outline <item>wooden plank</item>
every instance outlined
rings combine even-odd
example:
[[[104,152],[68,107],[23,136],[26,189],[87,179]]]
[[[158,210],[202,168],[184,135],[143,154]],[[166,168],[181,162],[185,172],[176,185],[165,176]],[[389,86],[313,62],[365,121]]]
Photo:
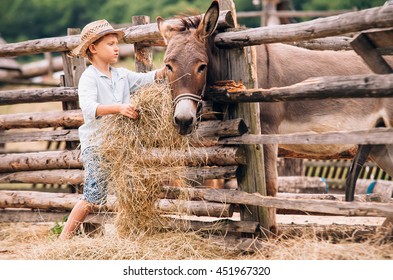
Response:
[[[215,145],[219,137],[238,136],[243,134],[247,131],[247,127],[241,118],[224,121],[216,120],[206,121],[199,123],[194,135],[190,139],[196,144],[200,143],[203,144],[207,139],[207,143],[213,137]],[[0,143],[15,142],[50,141],[78,141],[79,138],[77,129],[61,129],[63,130],[47,131],[0,131]],[[71,123],[76,124],[80,123],[81,116],[75,111],[69,113],[65,112],[52,114],[48,113],[41,113],[17,115],[15,119],[24,119],[24,121],[16,125],[16,127],[36,127],[35,124],[39,127],[49,127],[54,126],[56,127],[60,124]],[[16,122],[13,115],[0,117],[0,128],[11,128],[10,126]],[[32,116],[36,119],[31,120]]]
[[[214,190],[210,193],[205,195],[203,198],[209,201],[215,201],[219,202],[225,201],[228,203],[236,203],[250,205],[269,207],[274,207],[280,209],[284,209],[299,210],[307,212],[317,212],[348,216],[393,216],[393,203],[350,202],[332,201],[323,200],[279,198],[279,197],[262,196],[257,193],[250,194],[245,192],[223,189],[225,190]]]
[[[218,78],[222,80],[228,80],[243,81],[244,85],[249,88],[257,87],[256,56],[255,47],[251,48],[242,48],[220,51],[220,69],[223,69]],[[252,144],[250,145],[245,145],[245,149],[247,164],[240,166],[239,176],[237,178],[240,189],[250,193],[256,192],[265,195],[267,194],[265,181],[263,147],[259,144]],[[274,211],[261,207],[243,206],[241,209],[241,221],[257,221],[266,231],[266,236],[268,236],[272,226],[275,225],[275,215]],[[260,133],[259,105],[255,103],[245,103],[241,104],[237,104],[231,115],[237,118],[242,118],[248,126],[250,133]],[[233,1],[227,1],[229,5],[233,5]]]
[[[31,223],[54,222],[60,222],[69,215],[69,211],[61,212],[57,212],[37,211],[39,210],[33,211],[30,209],[0,209],[0,223],[6,223],[27,222]],[[111,222],[113,219],[113,214],[106,212],[96,213],[90,214],[86,217],[85,222],[88,223],[98,223]]]
[[[27,171],[38,170],[61,169],[82,169],[82,163],[80,157],[80,150],[67,150],[63,151],[48,151],[42,152],[16,153],[0,154],[0,172],[6,172]],[[167,159],[174,158],[188,166],[215,165],[222,165],[220,166],[242,164],[246,163],[244,152],[241,147],[230,147],[217,146],[213,147],[199,148],[190,147],[187,153],[181,152],[176,150],[165,152],[158,148],[144,154],[144,160],[153,164],[162,162],[163,156]]]
[[[32,171],[25,171],[10,173],[0,173],[0,183],[27,183],[38,184],[42,183],[45,184],[57,184],[64,185],[62,184],[81,185],[84,181],[84,171],[77,169],[54,169],[56,170]]]
[[[228,10],[231,12],[229,21],[233,23],[231,27],[236,27],[238,26],[237,15],[236,9],[234,1],[230,0],[220,0],[219,3],[219,10],[221,11]]]
[[[285,193],[322,193],[326,193],[326,183],[322,179],[317,177],[295,176],[278,176],[278,192]]]
[[[288,86],[266,89],[234,89],[223,86],[212,86],[206,93],[206,97],[214,102],[230,103],[237,102],[272,102],[287,101],[310,100],[320,100],[330,98],[349,98],[372,97],[393,97],[393,74],[385,75],[364,75],[340,76],[311,78],[296,84]]]
[[[217,142],[220,144],[302,144],[300,145],[309,144],[393,144],[393,128],[373,128],[375,129],[356,131],[344,131],[320,133],[305,133],[279,134],[261,135],[251,134],[247,134],[237,137],[222,138]]]
[[[73,127],[80,127],[84,122],[81,110],[69,110],[67,111],[54,111],[46,112],[26,113],[8,114],[0,115],[0,129],[31,128],[62,127],[68,126]],[[247,132],[248,128],[242,119],[238,119],[223,121],[214,117],[215,112],[213,112],[212,102],[206,102],[202,109],[205,115],[204,121],[199,122],[197,129],[199,137],[212,136],[216,136],[220,137],[241,135]]]
[[[0,91],[0,104],[3,105],[19,104],[24,103],[39,103],[43,102],[72,101],[78,100],[77,88],[73,87],[69,88],[65,87],[56,87],[54,88],[44,88],[32,89],[12,90]]]
[[[163,220],[162,228],[168,228],[178,230],[188,231],[193,230],[193,231],[225,234],[229,232],[234,232],[243,233],[241,232],[254,233],[257,229],[258,225],[257,223],[249,222],[235,221],[227,219],[217,220],[219,221],[206,222],[194,220],[188,220],[175,218],[171,220]],[[69,215],[69,211],[59,212],[38,211],[15,209],[0,209],[0,223],[5,223],[28,222],[32,223],[45,222],[59,222]],[[85,222],[92,223],[113,223],[115,214],[110,212],[101,212],[97,213],[89,214],[85,220]]]
[[[80,57],[70,57],[67,51],[61,53],[63,61],[64,69],[64,75],[62,76],[61,85],[67,87],[77,87],[79,82],[80,77],[86,68],[86,62],[84,58]],[[80,109],[78,101],[63,101],[62,104],[63,110],[73,110]],[[70,150],[72,149],[76,149],[80,143],[77,141],[66,141],[66,148]],[[75,35],[80,34],[80,28],[67,28],[67,35]],[[65,129],[69,129],[73,127],[64,126]]]
[[[197,128],[195,132],[195,137],[199,138],[200,137],[215,137],[213,136],[222,137],[227,137],[231,135],[242,135],[248,131],[248,127],[242,118],[237,118],[233,119],[229,119],[224,121],[219,120],[207,121],[199,122]]]
[[[72,86],[77,87],[79,83],[80,78],[86,68],[86,59],[85,59],[81,57],[71,57],[71,59],[67,62],[71,62],[71,71],[67,73],[65,71],[65,76],[70,75],[69,79],[70,81],[66,83],[66,86]],[[80,34],[80,29],[78,28],[68,28],[67,30],[67,34],[70,35],[75,35]],[[79,108],[79,104],[74,104],[74,105],[68,108],[69,109],[75,109]],[[63,57],[63,62],[67,61],[68,60],[64,58],[64,54]]]
[[[81,195],[75,194],[67,194],[31,192],[22,192],[0,191],[0,208],[27,208],[47,210],[72,210],[75,204],[81,199]],[[173,200],[163,199],[159,199],[156,204],[156,208],[163,212],[170,213],[187,213],[188,215],[203,216],[228,218],[233,216],[234,206],[229,204],[201,201]],[[99,207],[95,206],[93,211],[112,211],[116,208],[115,203],[116,200],[114,196],[108,196],[108,203],[104,206]]]
[[[45,141],[56,141],[54,142],[63,141],[79,141],[78,129],[61,129],[63,130],[45,131],[40,131],[22,132],[6,131],[0,132],[0,143],[22,142]]]
[[[367,32],[363,32],[356,36],[355,38],[351,43],[352,47],[356,52],[358,54],[362,57],[365,62],[374,73],[381,74],[388,74],[393,73],[393,70],[386,61],[380,54],[377,49],[377,47],[374,43],[368,36]],[[393,46],[393,40],[392,43]]]
[[[315,177],[293,176],[279,176],[278,179],[278,192],[283,193],[292,192],[298,194],[326,194],[326,184],[321,178]],[[181,197],[186,197],[191,200],[202,200],[206,198],[206,194],[213,195],[216,193],[220,193],[220,189],[216,189],[212,190],[210,187],[201,186],[194,188],[181,187],[163,186],[163,197],[174,199]],[[236,203],[235,201],[230,203]]]
[[[136,68],[136,72],[141,72],[145,73],[152,70],[153,64],[152,60],[153,56],[153,50],[151,46],[147,46],[143,44],[139,43],[135,43],[134,46],[135,64]],[[146,16],[132,16],[132,24],[133,26],[149,24],[150,22],[150,17]]]
[[[163,186],[162,191],[163,198],[174,199],[187,197],[190,200],[209,200],[217,194],[217,199],[211,201],[226,203],[239,204],[245,203],[241,200],[243,194],[247,194],[247,192],[236,190],[230,190],[230,196],[227,201],[226,195],[229,191],[225,189],[212,189],[208,187],[199,187],[195,188],[185,187]],[[314,190],[320,190],[319,185],[321,181],[320,178],[314,178],[314,182],[318,180],[315,184],[314,189],[311,193],[307,193],[307,191],[313,188],[308,188],[308,182],[305,183],[303,188],[299,186],[296,193],[289,193],[285,191],[292,191],[285,184],[287,183],[292,184],[291,180],[284,176],[279,178],[279,192],[276,196],[281,198],[298,199],[330,200],[338,200],[343,201],[343,195],[334,195],[325,193],[326,189],[323,187],[321,193],[314,193]],[[367,201],[364,195],[356,195],[356,201]],[[385,202],[393,202],[393,199],[384,197]]]
[[[393,28],[389,29],[378,30],[372,31],[367,31],[367,37],[372,41],[374,45],[378,50],[380,52],[382,51],[379,49],[389,49],[393,48]]]
[[[25,63],[20,66],[22,72],[18,73],[13,73],[10,78],[17,80],[31,78],[48,74],[50,67],[53,72],[55,72],[63,70],[63,61],[61,56],[52,57],[50,62],[46,59],[35,61],[29,63]],[[120,49],[119,55],[120,59],[125,59],[131,57],[133,54],[133,45],[123,44],[119,45]],[[4,80],[10,75],[4,72],[0,72],[0,80]],[[79,72],[79,69],[76,71]]]
[[[300,23],[254,28],[248,30],[227,32],[218,34],[215,39],[216,45],[220,48],[231,48],[281,42],[299,41],[338,35],[375,28],[384,28],[393,26],[393,5],[387,5],[379,7],[353,12],[347,13],[330,17],[322,18]]]
[[[225,203],[232,204],[240,204],[269,207],[273,207],[278,209],[295,210],[306,212],[319,213],[325,213],[334,215],[351,216],[393,217],[393,204],[390,199],[389,202],[361,202],[357,201],[351,202],[321,199],[308,199],[303,196],[300,198],[290,198],[289,195],[279,195],[278,197],[262,196],[256,193],[252,194],[243,191],[220,189],[211,189],[199,192],[199,196],[206,201],[200,201],[202,204],[207,201],[221,204]],[[0,208],[23,208],[71,210],[74,204],[83,196],[79,194],[68,194],[16,191],[0,191]],[[114,208],[115,196],[108,196],[108,204],[100,211],[110,211]],[[194,189],[187,189],[190,191],[198,191]],[[98,207],[95,211],[100,210]]]
[[[352,46],[350,44],[353,38],[352,37],[340,36],[333,36],[335,37],[322,38],[302,41],[290,42],[286,42],[286,44],[294,45],[295,46],[313,50],[332,50],[336,51],[343,50],[352,50]]]
[[[10,71],[15,71],[20,73],[21,71],[21,67],[17,61],[13,58],[0,58],[0,70],[7,70],[7,72]],[[1,43],[0,45],[1,47]]]
[[[179,200],[161,199],[157,201],[156,207],[162,211],[171,214],[186,213],[187,215],[204,216],[211,217],[228,218],[233,216],[234,209],[234,205],[230,204],[209,202],[205,201],[197,201]]]
[[[60,71],[63,70],[63,62],[61,57],[57,56],[55,57],[51,56],[50,61],[47,59],[45,59],[28,63],[23,64],[21,67],[22,72],[21,74],[21,78],[30,78],[44,75],[48,74],[50,70],[54,72]]]
[[[344,131],[320,133],[305,133],[279,134],[264,135],[252,134],[245,134],[241,136],[222,138],[217,141],[218,144],[227,144],[234,145],[247,144],[251,145],[260,144],[330,144],[393,144],[393,128],[373,128],[375,129],[356,131]],[[18,132],[8,131],[0,131],[0,143],[22,142],[43,141],[74,141],[79,139],[78,133],[77,129],[63,130],[47,131]]]
[[[327,160],[348,159],[353,159],[355,154],[356,154],[356,148],[353,148],[349,150],[334,154],[330,155],[310,155],[298,153],[293,152],[279,147],[278,152],[278,157],[291,158],[314,159],[323,160]]]
[[[0,173],[0,183],[32,183],[37,184],[41,183],[46,184],[67,184],[78,185],[84,183],[84,171],[77,169],[54,169],[52,170],[20,171],[21,172],[5,173]],[[235,178],[238,167],[237,165],[232,165],[228,166],[219,166],[197,167],[185,167],[181,177],[192,180],[202,181],[208,179],[228,179]]]
[[[345,195],[341,194],[321,194],[299,193],[278,193],[277,197],[281,198],[296,199],[303,199],[322,200],[341,201],[345,201]],[[358,194],[356,195],[355,196],[354,201],[361,202],[374,202],[393,203],[393,199],[385,196],[382,194]]]
[[[16,153],[0,154],[0,172],[6,172],[27,171],[38,170],[61,169],[82,169],[82,163],[80,159],[80,150],[67,150],[65,151],[48,151],[42,152],[20,153]]]
[[[281,17],[325,17],[337,15],[354,11],[352,10],[346,10],[324,11],[305,11],[285,10],[281,10],[279,11],[269,12],[269,14]],[[237,12],[237,17],[240,18],[256,17],[260,17],[263,13],[262,11],[246,11],[244,12],[241,11]]]
[[[232,165],[234,166],[218,166],[196,167],[190,167],[186,168],[184,174],[183,174],[185,178],[192,180],[197,180],[202,181],[206,179],[227,179],[236,178],[238,166],[236,165]]]
[[[191,230],[196,231],[201,231],[213,233],[220,233],[225,235],[229,232],[246,233],[255,233],[258,229],[259,226],[257,222],[236,221],[228,219],[221,219],[213,221],[204,221],[181,219],[176,218],[171,220],[163,221],[163,227],[177,230],[181,230],[187,232]]]
[[[72,50],[74,48],[80,43],[80,35],[74,35],[70,36],[67,36],[38,39],[15,43],[0,45],[0,57],[28,55],[46,52],[59,52]],[[123,41],[126,43],[132,44],[138,42],[144,42],[154,43],[157,45],[164,45],[162,38],[156,23],[129,27],[124,30],[126,34]],[[233,27],[233,20],[230,11],[221,11],[218,23],[219,29],[223,29]],[[178,21],[178,19],[173,19],[172,22]]]
[[[84,122],[83,116],[81,110],[69,110],[67,111],[38,112],[36,113],[24,113],[12,114],[0,115],[0,128],[3,129],[30,128],[36,128],[59,127],[71,127],[75,128],[81,126]]]

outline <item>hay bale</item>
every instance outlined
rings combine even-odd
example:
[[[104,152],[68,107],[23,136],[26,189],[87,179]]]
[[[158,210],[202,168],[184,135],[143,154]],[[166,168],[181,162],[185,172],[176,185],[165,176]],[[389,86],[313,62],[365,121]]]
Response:
[[[140,89],[132,95],[131,101],[140,111],[140,116],[137,121],[120,115],[115,115],[103,118],[102,132],[103,140],[99,152],[105,159],[102,166],[109,173],[109,191],[113,190],[117,198],[117,214],[116,225],[119,233],[124,236],[141,231],[150,232],[157,228],[157,224],[161,224],[163,218],[155,206],[160,194],[160,187],[169,181],[176,179],[188,180],[183,175],[185,168],[184,158],[176,158],[169,156],[174,149],[187,153],[190,145],[189,138],[179,135],[172,123],[173,109],[171,93],[168,84],[154,84]],[[151,153],[152,149],[161,148],[163,155],[161,161],[152,163],[145,155]]]

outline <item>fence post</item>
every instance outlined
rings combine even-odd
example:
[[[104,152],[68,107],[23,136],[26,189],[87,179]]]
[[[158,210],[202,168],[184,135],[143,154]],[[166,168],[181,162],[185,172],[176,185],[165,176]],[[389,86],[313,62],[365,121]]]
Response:
[[[78,87],[79,80],[86,67],[86,63],[84,58],[80,57],[69,57],[66,52],[62,52],[62,56],[64,69],[64,75],[62,85],[66,87]],[[69,101],[67,102],[63,102],[63,110],[70,110],[79,109],[78,101]],[[79,141],[74,141],[72,142],[66,142],[66,149],[75,149],[79,146]],[[67,35],[75,35],[80,33],[80,28],[67,28]]]
[[[256,62],[256,58],[255,47],[245,47],[247,48],[224,49],[220,51],[220,75],[219,79],[224,80],[229,80],[242,81],[247,88],[252,88],[257,87]],[[245,145],[246,159],[247,165],[241,166],[238,176],[238,184],[240,189],[247,192],[252,193],[258,192],[262,195],[267,195],[266,188],[263,149],[263,145]],[[260,224],[262,233],[265,236],[270,235],[269,232],[271,225],[275,224],[275,213],[274,209],[268,209],[263,207],[245,206],[241,210],[241,219],[244,221],[256,221]],[[240,103],[235,106],[232,114],[234,118],[243,118],[249,129],[249,132],[253,134],[260,134],[261,130],[259,114],[259,103]],[[224,2],[234,2],[231,0],[226,1],[220,1],[220,5]],[[232,14],[236,14],[233,6]]]
[[[80,57],[69,57],[66,52],[62,52],[62,56],[64,72],[64,76],[61,77],[61,85],[67,87],[77,87],[79,82],[80,77],[86,68],[86,62],[84,58]],[[80,109],[79,105],[77,101],[67,101],[62,103],[63,105],[63,110],[69,110]],[[76,149],[79,145],[79,141],[66,141],[66,149],[71,150]],[[67,28],[67,35],[73,35],[80,34],[81,29],[77,28]],[[78,186],[74,186],[70,188],[73,193],[75,190],[78,194],[82,192],[82,187]],[[66,128],[74,128],[72,127],[63,127]],[[58,142],[59,145],[62,142]],[[57,149],[60,147],[58,145]]]
[[[136,68],[136,72],[143,72],[145,73],[152,70],[153,65],[152,60],[152,48],[151,46],[147,46],[142,43],[135,43],[134,46],[135,64]],[[150,17],[148,16],[132,16],[132,25],[134,26],[138,25],[149,24],[150,22]]]

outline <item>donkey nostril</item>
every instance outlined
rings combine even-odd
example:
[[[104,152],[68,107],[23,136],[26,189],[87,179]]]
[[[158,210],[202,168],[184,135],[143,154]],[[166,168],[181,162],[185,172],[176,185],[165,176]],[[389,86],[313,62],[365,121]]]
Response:
[[[189,126],[193,123],[193,119],[191,118],[184,119],[184,118],[175,117],[174,119],[176,124],[180,126]]]

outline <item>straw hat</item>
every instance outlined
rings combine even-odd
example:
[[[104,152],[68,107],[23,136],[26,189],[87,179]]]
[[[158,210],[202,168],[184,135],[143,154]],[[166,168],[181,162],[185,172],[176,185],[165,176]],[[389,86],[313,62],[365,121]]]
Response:
[[[103,19],[102,20],[98,20],[90,23],[85,26],[82,30],[81,35],[81,42],[76,48],[68,53],[72,56],[79,56],[86,57],[86,50],[88,49],[89,45],[93,43],[101,37],[108,34],[117,34],[119,39],[125,36],[125,32],[119,29],[115,29],[111,26],[107,20]]]

